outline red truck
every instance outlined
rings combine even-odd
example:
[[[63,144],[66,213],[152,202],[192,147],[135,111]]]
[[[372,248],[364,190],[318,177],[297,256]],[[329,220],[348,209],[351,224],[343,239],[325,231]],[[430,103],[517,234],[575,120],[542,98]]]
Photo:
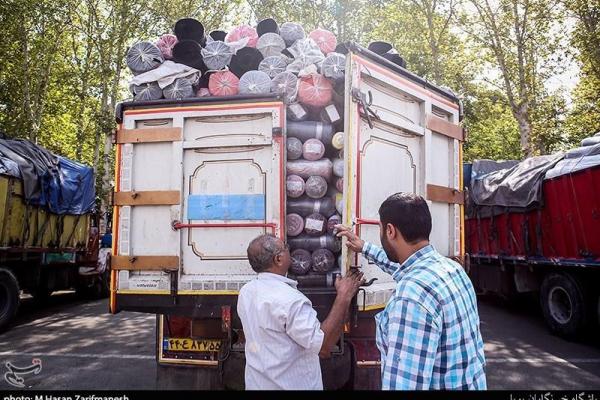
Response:
[[[465,165],[465,187],[468,193],[467,212],[465,224],[466,248],[470,275],[476,287],[482,291],[496,293],[508,298],[521,293],[538,293],[543,316],[551,331],[563,337],[574,338],[590,332],[600,317],[600,134],[582,141],[582,146],[562,154],[532,158],[519,162],[497,162],[481,160]]]

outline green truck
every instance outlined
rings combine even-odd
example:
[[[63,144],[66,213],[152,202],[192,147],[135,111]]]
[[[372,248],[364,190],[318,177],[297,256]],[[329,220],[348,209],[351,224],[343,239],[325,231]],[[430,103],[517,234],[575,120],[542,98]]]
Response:
[[[24,293],[30,294],[36,301],[42,301],[55,291],[75,288],[87,294],[99,296],[108,294],[108,282],[109,272],[106,263],[98,263],[99,245],[99,235],[94,210],[95,195],[94,188],[94,176],[92,168],[55,155],[28,141],[0,139],[0,330],[5,329],[16,314]]]

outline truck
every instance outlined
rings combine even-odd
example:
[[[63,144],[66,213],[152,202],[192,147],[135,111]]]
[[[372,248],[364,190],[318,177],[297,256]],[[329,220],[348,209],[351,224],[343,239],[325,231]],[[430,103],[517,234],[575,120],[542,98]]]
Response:
[[[53,291],[75,289],[88,295],[108,296],[109,274],[108,269],[98,269],[99,236],[96,219],[93,212],[95,197],[93,169],[68,159],[53,154],[39,146],[24,140],[0,139],[0,329],[6,329],[16,314],[23,294],[31,294],[36,302],[44,302]]]
[[[289,124],[286,106],[276,95],[240,95],[225,97],[208,97],[121,103],[117,109],[116,152],[110,312],[132,311],[156,314],[156,357],[160,388],[244,388],[244,332],[236,312],[236,298],[241,287],[255,276],[245,255],[248,243],[263,232],[286,238],[286,143]],[[431,241],[442,254],[460,261],[464,259],[462,168],[461,102],[456,95],[354,43],[347,43],[343,106],[344,150],[343,224],[350,226],[364,239],[379,244],[378,208],[384,199],[396,192],[413,192],[427,198],[434,222]],[[357,294],[342,335],[331,357],[321,361],[325,389],[346,388],[374,389],[380,387],[380,356],[376,347],[374,315],[384,307],[396,286],[391,277],[342,245],[339,273],[343,275],[352,267],[361,267],[367,281]],[[299,279],[299,288],[311,301],[321,321],[327,316],[336,294],[332,272],[308,281]],[[252,207],[239,206],[239,199],[252,198]],[[220,212],[204,213],[209,205]],[[240,208],[253,215],[246,218]]]
[[[555,155],[530,158],[520,162],[514,161],[495,162],[488,160],[477,160],[465,166],[465,186],[468,200],[466,223],[466,248],[469,274],[476,288],[481,292],[499,295],[513,304],[537,298],[545,321],[550,331],[560,336],[571,339],[590,336],[597,331],[597,323],[600,319],[600,223],[600,194],[598,190],[600,183],[600,133],[593,138],[585,139],[582,144],[589,144]]]

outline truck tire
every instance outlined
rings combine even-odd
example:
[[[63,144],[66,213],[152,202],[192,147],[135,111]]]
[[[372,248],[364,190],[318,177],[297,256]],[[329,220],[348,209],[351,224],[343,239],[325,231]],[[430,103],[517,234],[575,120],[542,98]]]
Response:
[[[583,286],[572,276],[568,274],[556,273],[550,273],[544,279],[541,287],[540,298],[543,315],[547,324],[552,332],[567,339],[573,339],[583,334],[588,324],[590,317]]]
[[[12,319],[13,319],[17,312],[20,301],[20,291],[18,281],[14,274],[9,270],[5,268],[0,268],[0,332],[6,329]]]

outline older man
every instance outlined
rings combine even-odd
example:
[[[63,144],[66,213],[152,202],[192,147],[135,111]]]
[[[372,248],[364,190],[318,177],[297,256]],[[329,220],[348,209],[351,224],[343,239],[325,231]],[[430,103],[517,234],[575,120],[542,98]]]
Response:
[[[337,295],[329,314],[324,321],[320,323],[309,299],[296,288],[297,282],[286,277],[291,261],[289,250],[281,240],[271,235],[261,235],[251,242],[247,250],[249,262],[254,271],[258,273],[257,278],[244,285],[240,291],[237,308],[243,327],[246,340],[245,354],[246,358],[245,381],[247,390],[279,390],[283,389],[306,390],[322,390],[323,386],[319,360],[319,356],[327,357],[342,333],[343,325],[351,301],[363,281],[361,273],[353,273],[343,278],[337,278],[335,284]]]
[[[396,290],[383,311],[376,316],[377,330],[377,344],[381,354],[382,388],[400,390],[437,389],[486,390],[485,361],[476,298],[472,284],[461,266],[455,262],[439,254],[429,242],[429,237],[432,227],[431,215],[426,202],[422,197],[408,193],[397,193],[385,200],[380,207],[380,235],[383,249],[362,240],[347,228],[337,225],[338,235],[348,238],[347,247],[356,252],[360,252],[392,276],[397,283]]]

